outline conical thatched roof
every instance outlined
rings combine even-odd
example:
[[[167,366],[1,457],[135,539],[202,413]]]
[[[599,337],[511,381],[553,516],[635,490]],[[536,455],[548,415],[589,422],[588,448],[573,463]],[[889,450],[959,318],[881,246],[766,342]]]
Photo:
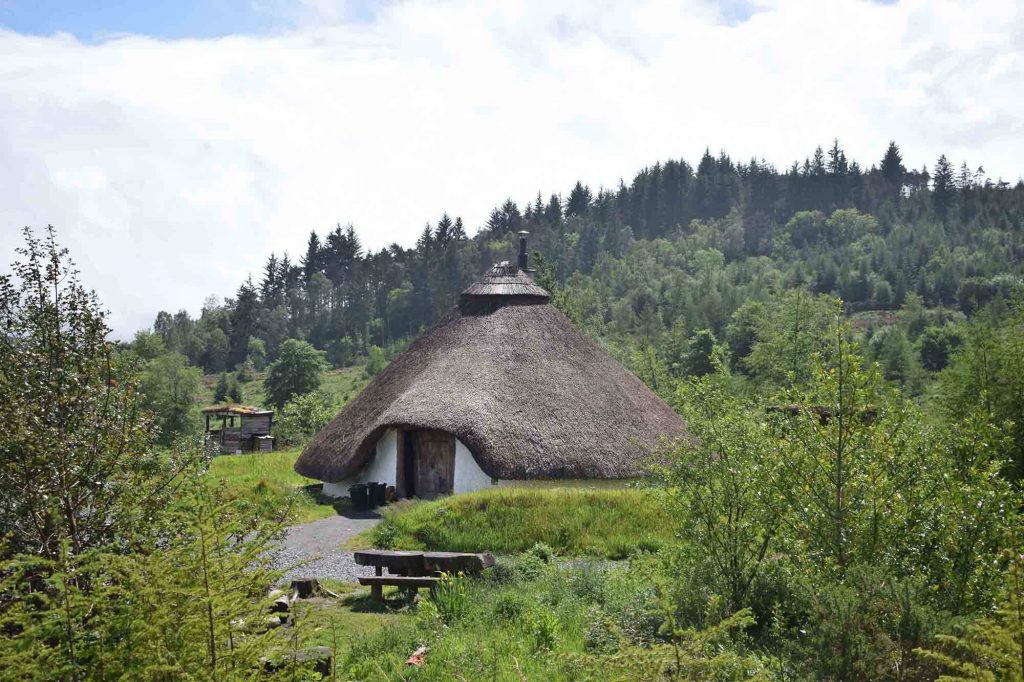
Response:
[[[442,430],[455,434],[472,452],[484,473],[499,479],[628,478],[641,475],[651,452],[663,438],[673,439],[685,434],[685,424],[664,402],[595,343],[575,329],[567,318],[549,302],[549,296],[528,274],[502,264],[468,288],[456,306],[401,354],[314,437],[294,466],[300,474],[332,482],[352,477],[365,463],[384,429],[395,426]]]

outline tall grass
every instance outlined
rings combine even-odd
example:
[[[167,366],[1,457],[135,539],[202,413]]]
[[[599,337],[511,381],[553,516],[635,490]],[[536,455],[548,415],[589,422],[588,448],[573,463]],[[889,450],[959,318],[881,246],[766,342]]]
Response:
[[[305,486],[314,486],[320,482],[301,476],[294,471],[293,466],[299,454],[299,448],[276,452],[218,456],[212,460],[210,472],[211,480],[215,482],[224,481],[231,494],[253,501],[269,514],[276,514],[286,509],[290,510],[289,522],[302,523],[334,515],[336,511],[329,500],[322,500],[317,491],[307,490]]]
[[[457,495],[434,501],[403,501],[384,510],[385,521],[395,527],[395,546],[404,549],[422,549],[440,551],[490,551],[503,554],[522,552],[539,543],[545,543],[563,555],[591,555],[618,559],[643,551],[655,551],[672,540],[672,526],[662,503],[662,492],[656,489],[642,489],[502,488]]]

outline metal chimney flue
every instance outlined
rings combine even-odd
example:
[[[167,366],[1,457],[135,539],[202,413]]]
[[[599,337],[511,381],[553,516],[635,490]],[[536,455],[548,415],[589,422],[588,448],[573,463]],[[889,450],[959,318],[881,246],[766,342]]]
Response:
[[[519,248],[518,261],[517,265],[519,270],[524,271],[528,270],[527,239],[530,233],[527,231],[518,231],[519,239]]]

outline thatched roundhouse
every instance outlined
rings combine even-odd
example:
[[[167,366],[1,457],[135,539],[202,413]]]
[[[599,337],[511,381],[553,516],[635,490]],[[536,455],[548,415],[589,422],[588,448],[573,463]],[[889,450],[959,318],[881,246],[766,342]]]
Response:
[[[498,485],[567,479],[600,480],[630,479],[642,475],[653,450],[664,440],[682,437],[686,425],[664,402],[595,343],[575,329],[568,319],[550,303],[550,294],[535,284],[526,267],[524,238],[518,266],[498,265],[463,292],[457,305],[399,356],[348,404],[308,445],[294,466],[298,473],[325,481],[325,493],[341,496],[353,482],[382,481],[395,486],[398,496],[428,497]]]

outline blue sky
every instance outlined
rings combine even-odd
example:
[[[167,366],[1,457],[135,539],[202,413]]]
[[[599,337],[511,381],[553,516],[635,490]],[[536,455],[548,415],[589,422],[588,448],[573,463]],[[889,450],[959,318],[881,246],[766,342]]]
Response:
[[[135,34],[165,39],[222,37],[229,35],[265,35],[293,28],[305,22],[324,18],[314,5],[291,0],[0,0],[0,27],[28,35],[48,36],[58,32],[70,33],[83,42],[98,42],[121,34]],[[352,22],[362,22],[373,18],[374,8],[384,4],[371,0],[336,3],[340,19]],[[730,4],[744,5],[746,0],[730,0]]]
[[[151,2],[66,0],[0,0],[0,25],[20,33],[45,36],[58,32],[69,33],[84,41],[93,42],[114,35],[127,33],[140,34],[169,39],[187,37],[217,37],[236,33],[257,34],[273,30],[279,18],[271,13],[257,10],[255,4],[249,0],[155,0]]]

